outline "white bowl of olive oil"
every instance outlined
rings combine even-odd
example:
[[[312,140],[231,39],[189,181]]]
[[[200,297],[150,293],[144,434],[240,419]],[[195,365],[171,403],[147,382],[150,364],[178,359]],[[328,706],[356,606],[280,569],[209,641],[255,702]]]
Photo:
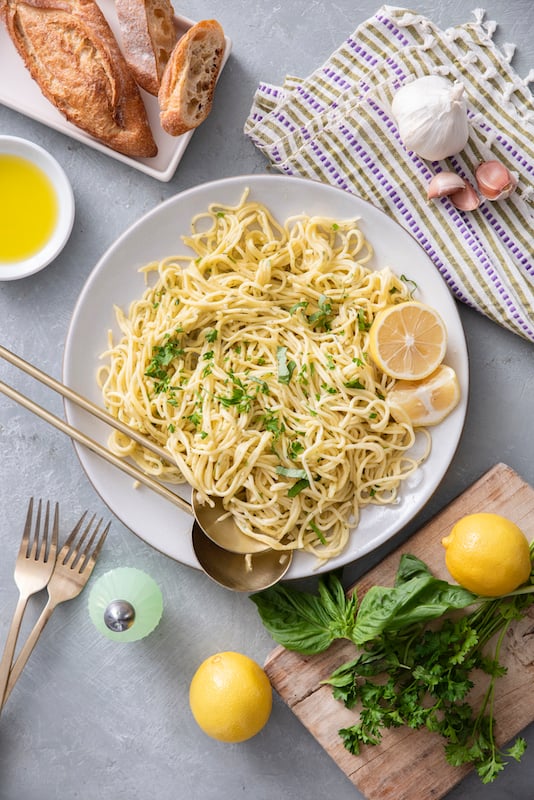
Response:
[[[52,262],[63,248],[70,236],[74,219],[74,198],[71,185],[62,167],[46,150],[28,140],[17,137],[1,135],[0,140],[0,280],[15,280],[34,274]]]

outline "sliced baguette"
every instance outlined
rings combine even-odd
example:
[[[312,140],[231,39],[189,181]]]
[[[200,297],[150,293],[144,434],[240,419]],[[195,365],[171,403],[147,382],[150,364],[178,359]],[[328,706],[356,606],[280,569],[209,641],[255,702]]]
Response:
[[[119,22],[124,55],[137,83],[150,94],[157,96],[165,66],[178,39],[173,10],[170,0],[116,0],[116,9]]]
[[[197,127],[204,121],[211,111],[216,81],[221,67],[225,48],[225,39],[222,27],[216,20],[203,20],[191,27],[178,41],[171,55],[164,72],[158,96],[161,125],[166,132],[174,136],[180,135]]]
[[[151,157],[157,155],[157,148],[147,119],[146,110],[137,87],[108,23],[94,0],[3,0],[0,11],[10,36],[30,73],[44,95],[70,122],[110,148],[132,157]]]

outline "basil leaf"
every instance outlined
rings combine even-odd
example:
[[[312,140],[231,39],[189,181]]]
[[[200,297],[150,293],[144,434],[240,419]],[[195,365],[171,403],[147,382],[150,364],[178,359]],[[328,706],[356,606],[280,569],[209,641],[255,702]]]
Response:
[[[462,587],[450,584],[445,581],[438,580],[429,573],[417,575],[393,587],[372,586],[361,601],[352,641],[360,645],[372,640],[386,632],[399,631],[409,626],[435,619],[451,610],[464,608],[474,603],[478,597]]]
[[[355,595],[347,599],[339,578],[333,573],[319,579],[319,594],[312,594],[279,584],[251,596],[251,600],[255,603],[263,623],[273,639],[287,649],[308,655],[322,652],[327,649],[334,640],[340,638],[351,638],[356,613],[357,601]]]
[[[307,478],[305,479],[300,479],[288,490],[287,495],[288,497],[292,498],[298,495],[302,491],[309,487],[309,482]]]
[[[294,360],[287,361],[287,347],[283,346],[278,346],[277,351],[278,377],[279,382],[288,385],[291,379],[291,377],[296,367]]]
[[[406,582],[412,578],[424,575],[433,577],[431,572],[426,564],[419,558],[411,554],[403,554],[400,559],[399,566],[396,573],[395,582],[396,586]]]
[[[364,390],[366,389],[366,386],[359,379],[355,379],[344,383],[345,388]]]
[[[276,466],[276,473],[283,476],[288,477],[299,479],[307,479],[307,473],[304,469],[294,468],[288,468],[281,466]]]

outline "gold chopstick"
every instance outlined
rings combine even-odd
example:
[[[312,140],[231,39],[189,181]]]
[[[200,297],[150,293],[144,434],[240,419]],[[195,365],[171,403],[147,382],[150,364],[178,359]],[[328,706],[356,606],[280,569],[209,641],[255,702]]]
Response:
[[[12,352],[0,345],[0,357],[55,391],[64,397],[121,432],[151,451],[163,460],[172,461],[167,451],[127,425],[114,417],[106,411],[79,394],[69,387],[50,376]]]
[[[122,459],[100,444],[4,382],[0,380],[0,392],[5,395],[101,457],[130,476],[189,513],[193,513],[191,504],[129,462]],[[106,423],[115,428],[158,455],[166,461],[173,461],[167,452],[138,433],[71,389],[9,351],[0,345],[0,356],[47,386]]]

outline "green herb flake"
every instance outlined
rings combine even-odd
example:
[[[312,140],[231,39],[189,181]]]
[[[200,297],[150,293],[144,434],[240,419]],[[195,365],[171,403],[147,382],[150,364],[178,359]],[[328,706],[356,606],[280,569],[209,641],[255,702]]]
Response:
[[[278,377],[278,381],[288,386],[296,366],[295,362],[287,359],[287,347],[278,345],[276,354],[277,358]]]

